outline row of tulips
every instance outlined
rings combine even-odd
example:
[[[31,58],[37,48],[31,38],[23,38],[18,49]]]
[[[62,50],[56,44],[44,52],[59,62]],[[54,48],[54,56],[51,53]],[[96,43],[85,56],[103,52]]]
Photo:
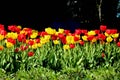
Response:
[[[91,30],[89,31],[85,29],[75,29],[74,33],[71,33],[70,30],[67,30],[59,28],[58,30],[54,29],[50,27],[44,29],[46,30],[42,31],[38,31],[31,28],[22,28],[21,26],[15,25],[10,25],[7,30],[5,29],[3,24],[0,24],[0,53],[1,57],[0,62],[0,67],[5,69],[6,70],[15,70],[15,68],[18,69],[25,69],[26,67],[27,71],[30,67],[43,66],[56,69],[64,68],[66,69],[69,67],[79,67],[77,66],[84,67],[96,67],[97,65],[101,65],[101,62],[104,62],[107,67],[109,64],[113,64],[114,61],[119,59],[120,56],[118,56],[120,52],[120,48],[119,50],[120,44],[119,38],[120,36],[120,32],[116,29],[108,29],[106,25],[101,25],[99,30]]]
[[[27,48],[28,46],[34,49],[37,49],[35,48],[40,47],[51,40],[52,40],[55,45],[58,44],[60,44],[60,41],[63,45],[64,43],[63,48],[65,49],[74,48],[76,43],[79,43],[80,45],[84,45],[84,43],[90,41],[88,42],[94,43],[98,41],[102,44],[107,43],[116,42],[118,47],[120,46],[119,35],[119,31],[118,33],[117,29],[107,29],[107,26],[102,25],[100,26],[100,30],[91,30],[91,31],[80,29],[76,29],[74,33],[71,33],[70,30],[59,29],[57,32],[56,30],[49,27],[44,30],[46,31],[40,31],[42,32],[35,30],[34,30],[30,28],[25,28],[21,29],[21,26],[18,26],[14,25],[8,26],[8,30],[11,32],[7,32],[4,28],[4,25],[1,24],[0,27],[0,38],[1,44],[0,49],[2,50],[5,48],[2,45],[2,43],[6,43],[6,47],[9,48],[18,43],[15,42],[21,42],[29,45],[24,47]],[[21,46],[22,50],[24,50],[23,46]]]

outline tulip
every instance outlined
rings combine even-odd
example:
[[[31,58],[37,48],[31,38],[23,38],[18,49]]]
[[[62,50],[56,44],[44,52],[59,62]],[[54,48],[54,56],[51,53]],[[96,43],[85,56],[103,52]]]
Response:
[[[40,47],[43,45],[41,43],[37,43],[37,46]]]
[[[95,39],[95,36],[91,36],[93,35],[89,36],[88,35],[87,40],[92,41],[93,39],[94,37]]]
[[[98,38],[94,37],[91,42],[93,43],[97,41],[97,39]]]
[[[38,38],[36,39],[35,40],[36,43],[40,43],[40,39]]]
[[[35,44],[32,45],[32,49],[37,49],[38,46],[36,42]]]
[[[70,46],[69,44],[70,48],[73,48],[71,49],[75,48],[75,44],[70,44]]]
[[[5,30],[0,29],[0,34],[5,36],[7,33]]]
[[[8,38],[17,39],[18,35],[17,33],[11,32],[9,33],[7,33],[6,38]]]
[[[88,41],[88,37],[86,36],[82,36],[82,38],[84,41]]]
[[[38,35],[44,37],[46,35],[48,35],[48,33],[43,31],[41,32],[39,32]]]
[[[75,33],[76,35],[80,35],[82,33],[80,29],[75,29]]]
[[[23,51],[29,48],[27,47],[29,46],[25,46],[21,45],[20,48],[21,51]]]
[[[56,40],[57,38],[57,36],[56,35],[52,35],[51,38],[52,40]]]
[[[21,41],[26,40],[26,35],[24,34],[18,34],[18,38],[17,38],[19,42],[23,42]]]
[[[89,31],[87,34],[90,36],[92,36],[96,35],[95,31]]]
[[[0,30],[4,30],[4,25],[2,24],[0,24]]]
[[[60,42],[57,40],[53,40],[54,45],[55,44],[59,44]]]
[[[112,42],[113,40],[113,38],[109,36],[109,37],[106,38],[107,43],[108,42]]]
[[[120,47],[120,40],[118,43],[117,41],[117,46]]]
[[[4,47],[0,45],[0,51],[4,49]]]
[[[8,26],[8,30],[9,30],[13,32],[15,32],[15,28],[18,26],[15,25],[10,25]]]
[[[74,36],[74,41],[79,41],[80,37],[76,36]]]
[[[58,33],[64,33],[64,29],[59,28],[58,31]]]
[[[84,41],[80,41],[80,45],[84,46],[82,45],[84,45]]]
[[[101,55],[103,59],[105,57],[105,53],[103,53]]]
[[[111,29],[107,29],[106,32],[108,35],[112,34],[112,30]]]
[[[52,27],[47,27],[49,28],[45,28],[45,32],[46,32],[51,35],[56,33],[56,30],[51,28]]]
[[[106,36],[103,34],[98,34],[98,39],[102,40],[102,41],[106,39]]]
[[[96,34],[99,34],[100,32],[100,30],[94,30]]]
[[[65,35],[64,37],[60,39],[63,44],[66,44],[67,42]]]
[[[114,38],[118,38],[119,37],[119,33],[116,33],[111,36]]]
[[[6,38],[7,42],[11,42],[12,44],[16,44],[16,40],[11,38],[7,38],[7,40]]]
[[[100,29],[101,31],[105,31],[107,28],[107,26],[105,25],[100,25]]]
[[[19,52],[19,48],[15,48],[14,52],[16,53]]]
[[[30,36],[30,38],[35,38],[39,35],[38,34],[37,32],[33,32]]]
[[[67,50],[71,47],[69,45],[65,44],[64,46],[63,44],[63,49],[66,50]]]
[[[74,44],[75,43],[74,38],[74,36],[66,36],[67,45],[68,44]]]
[[[29,40],[28,43],[30,46],[34,44],[34,41],[33,40]]]
[[[10,42],[6,42],[6,47],[9,48],[15,46]]]
[[[34,55],[34,52],[30,51],[32,52],[28,52],[28,56],[30,57]]]
[[[82,30],[80,31],[84,34],[88,32],[87,30]]]
[[[1,35],[0,33],[0,41],[4,39],[4,35]]]
[[[64,32],[67,36],[70,32],[70,30],[64,30]]]

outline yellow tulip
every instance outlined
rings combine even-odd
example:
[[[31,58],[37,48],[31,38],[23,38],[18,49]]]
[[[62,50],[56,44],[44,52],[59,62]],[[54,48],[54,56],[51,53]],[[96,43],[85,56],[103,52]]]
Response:
[[[96,35],[95,31],[91,30],[93,31],[89,31],[88,34],[89,35]]]
[[[23,34],[27,35],[27,32],[23,30],[19,32],[21,33],[19,34]]]
[[[68,44],[74,44],[75,43],[74,38],[74,36],[66,36],[67,45]]]
[[[55,44],[59,44],[60,42],[57,40],[53,40],[54,45]]]
[[[8,38],[17,39],[18,35],[18,34],[13,32],[9,32],[8,34],[7,32],[6,38]]]
[[[63,49],[66,50],[66,49],[70,49],[69,45],[65,44],[67,45],[63,45]]]
[[[32,49],[36,49],[38,47],[37,43],[36,43],[32,45]]]
[[[97,41],[96,37],[95,39],[94,37],[91,42],[93,42],[93,43]]]
[[[38,34],[37,32],[33,32],[30,36],[30,38],[35,38],[39,35]]]
[[[40,38],[40,43],[43,44],[45,44],[47,42],[45,38],[43,37]]]
[[[9,48],[13,46],[14,45],[10,42],[6,42],[6,47]]]
[[[0,41],[4,39],[4,35],[1,35],[0,33]]]
[[[47,40],[51,39],[51,35],[46,35],[43,37]]]
[[[85,36],[82,36],[82,38],[84,41],[88,41],[87,38],[89,37]]]
[[[37,43],[37,46],[40,47],[43,45],[41,43]]]
[[[47,28],[45,28],[45,32],[46,32],[51,35],[56,33],[56,30],[49,27]]]
[[[114,38],[118,38],[119,37],[119,33],[115,33],[117,34],[112,34],[113,39]]]
[[[109,34],[105,32],[105,34],[104,32],[105,36],[111,36]]]
[[[64,33],[64,29],[59,28],[58,31],[58,33]]]
[[[112,42],[113,38],[110,36],[109,35],[106,39],[107,42]]]
[[[20,26],[17,26],[17,28],[22,29],[22,26],[18,25]]]

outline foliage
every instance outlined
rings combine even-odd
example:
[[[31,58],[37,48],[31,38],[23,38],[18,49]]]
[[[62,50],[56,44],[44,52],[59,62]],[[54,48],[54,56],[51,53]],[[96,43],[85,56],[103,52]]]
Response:
[[[0,78],[2,79],[15,80],[71,80],[79,80],[83,79],[88,80],[100,80],[98,79],[107,80],[107,79],[114,80],[119,80],[120,70],[120,49],[119,32],[115,29],[106,29],[108,28],[104,25],[100,25],[100,30],[94,30],[88,31],[86,30],[76,29],[74,33],[72,33],[68,30],[60,29],[57,32],[55,29],[49,28],[51,27],[44,29],[46,30],[40,32],[36,30],[34,30],[30,28],[23,28],[23,29],[19,26],[12,25],[7,27],[10,32],[8,32],[4,29],[4,25],[0,25],[0,55]]]

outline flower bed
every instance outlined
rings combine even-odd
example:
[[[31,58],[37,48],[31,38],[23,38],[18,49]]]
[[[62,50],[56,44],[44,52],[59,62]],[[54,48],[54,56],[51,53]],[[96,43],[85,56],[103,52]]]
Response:
[[[42,31],[38,31],[31,28],[22,28],[21,26],[15,25],[9,25],[7,31],[4,27],[4,25],[0,24],[0,69],[10,74],[14,73],[18,73],[21,71],[29,71],[38,69],[43,70],[45,70],[43,68],[47,69],[52,70],[52,71],[57,73],[61,72],[64,74],[66,73],[66,75],[69,74],[69,78],[71,75],[73,79],[77,78],[79,79],[87,77],[91,78],[98,78],[94,75],[92,75],[88,76],[90,72],[86,72],[89,70],[98,69],[104,68],[105,69],[112,67],[113,71],[118,70],[119,73],[120,63],[120,40],[119,42],[120,32],[116,29],[108,29],[106,25],[101,25],[99,30],[90,30],[90,31],[83,29],[76,29],[74,33],[71,33],[70,30],[65,30],[60,28],[57,30],[50,27],[44,29],[46,30]],[[49,75],[51,74],[53,76],[58,76],[51,72]],[[76,77],[73,73],[77,74],[77,76]],[[107,75],[108,79],[111,74],[110,74],[108,77]],[[87,76],[85,74],[88,74]],[[61,75],[64,76],[66,76],[65,75]]]

